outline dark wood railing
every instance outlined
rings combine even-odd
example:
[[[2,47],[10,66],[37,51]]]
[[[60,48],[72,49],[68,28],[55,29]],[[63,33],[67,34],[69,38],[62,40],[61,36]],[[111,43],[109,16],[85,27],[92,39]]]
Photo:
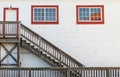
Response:
[[[42,37],[31,30],[22,24],[21,23],[21,28],[20,29],[22,30],[20,30],[22,38],[23,38],[32,43],[35,47],[39,49],[39,51],[43,51],[43,52],[51,57],[61,64],[65,67],[84,67],[84,65],[80,63],[70,56],[65,53],[65,52],[54,45],[46,40],[47,39],[42,38]]]
[[[0,21],[0,38],[15,38],[19,36],[19,22],[13,21]]]
[[[62,68],[58,67],[60,68],[55,67],[57,68],[50,67],[47,67],[43,68],[0,68],[0,77],[120,77],[120,67],[110,67],[112,68],[108,67],[93,67],[77,68]]]

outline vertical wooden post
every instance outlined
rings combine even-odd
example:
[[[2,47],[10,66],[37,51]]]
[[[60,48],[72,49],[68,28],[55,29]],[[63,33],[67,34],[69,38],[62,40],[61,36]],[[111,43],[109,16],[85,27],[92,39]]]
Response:
[[[61,63],[62,58],[60,57],[62,56],[61,53],[62,55],[61,51],[61,49],[59,54],[60,54],[59,62],[60,60],[59,64],[60,62],[60,67],[62,67],[62,61]]]
[[[5,38],[5,22],[3,22],[3,38]]]
[[[20,77],[20,68],[18,68],[18,77]]]
[[[31,77],[31,68],[29,68],[29,77]]]
[[[110,69],[106,68],[106,77],[109,77],[109,70]]]
[[[19,22],[16,22],[17,28],[16,37],[19,38]]]
[[[67,77],[70,77],[70,69],[68,67],[67,72]]]
[[[0,44],[0,67],[1,65],[1,42]]]
[[[41,42],[42,40],[39,36],[38,40],[39,38],[39,46],[38,51],[39,49],[39,54],[41,54]]]
[[[20,36],[20,30],[19,26],[20,28],[20,24],[21,23],[17,22],[17,34],[18,38],[17,51],[17,62],[18,60],[17,65],[18,67],[21,66],[20,59],[20,45],[21,41]]]
[[[19,62],[20,55],[19,57],[20,53],[19,55],[20,47],[20,42],[18,42],[17,45],[17,65],[19,68],[20,64],[20,60]]]

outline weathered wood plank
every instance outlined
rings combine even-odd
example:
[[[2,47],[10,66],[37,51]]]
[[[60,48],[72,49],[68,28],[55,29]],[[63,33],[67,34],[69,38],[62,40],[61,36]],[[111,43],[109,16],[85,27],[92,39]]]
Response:
[[[15,43],[19,42],[19,39],[13,38],[9,38],[11,39],[7,38],[3,39],[4,38],[0,39],[0,43]]]

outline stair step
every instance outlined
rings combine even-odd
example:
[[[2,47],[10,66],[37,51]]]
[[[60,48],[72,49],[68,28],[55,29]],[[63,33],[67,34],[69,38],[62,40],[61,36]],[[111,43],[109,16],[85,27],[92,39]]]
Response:
[[[55,62],[55,60],[54,59],[50,59],[50,61]]]
[[[26,43],[26,44],[30,46],[30,43]]]
[[[40,54],[43,55],[44,57],[48,56],[45,54]]]
[[[60,64],[60,65],[57,66],[62,67],[64,66]]]
[[[35,48],[33,49],[39,52],[38,49],[39,48]]]
[[[28,41],[25,40],[23,40],[21,41],[29,45],[31,44],[26,42]]]
[[[32,48],[34,48],[34,46],[32,45],[29,46]]]
[[[37,50],[38,54],[41,55],[42,53],[42,52]]]
[[[46,57],[50,60],[52,58],[48,56]]]
[[[59,63],[55,61],[54,63],[58,65]]]
[[[57,66],[62,67],[64,66],[62,65],[58,62],[54,62]]]
[[[22,40],[22,42],[26,42],[26,40]]]

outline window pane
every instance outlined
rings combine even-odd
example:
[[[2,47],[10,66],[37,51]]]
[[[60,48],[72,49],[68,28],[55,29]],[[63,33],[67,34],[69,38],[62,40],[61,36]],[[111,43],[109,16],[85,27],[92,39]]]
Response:
[[[54,7],[53,6],[52,7],[50,6],[49,8],[48,6],[37,6],[37,7],[35,6],[35,7],[32,7],[33,10],[33,21],[32,21],[33,25],[34,23],[40,23],[40,24],[43,24],[44,23],[48,24],[48,23],[52,24],[52,23],[55,24],[58,23],[58,20],[57,20],[58,18],[57,18],[57,14],[58,14],[57,11],[58,10],[58,6],[54,6]],[[51,22],[53,22],[51,23]]]
[[[35,7],[34,12],[37,12],[37,8],[36,9]]]
[[[101,10],[99,7],[97,10],[100,14]]]
[[[91,11],[90,16],[91,16],[90,20],[93,21],[100,21],[101,19],[101,12],[100,8],[92,8]]]
[[[46,11],[46,16],[45,14],[46,18],[46,21],[55,21],[56,15],[56,11],[55,10],[57,9],[51,8],[47,8]]]
[[[79,8],[79,16],[80,16],[79,20],[88,20],[89,14],[89,8]]]
[[[34,20],[37,21],[37,17],[34,17]]]
[[[97,21],[101,20],[101,9],[99,8],[79,8],[79,20],[86,20],[84,21],[88,20],[91,21],[89,20],[93,21]]]
[[[42,8],[35,8],[34,11],[34,20],[37,21],[43,21],[44,19],[44,9]]]

